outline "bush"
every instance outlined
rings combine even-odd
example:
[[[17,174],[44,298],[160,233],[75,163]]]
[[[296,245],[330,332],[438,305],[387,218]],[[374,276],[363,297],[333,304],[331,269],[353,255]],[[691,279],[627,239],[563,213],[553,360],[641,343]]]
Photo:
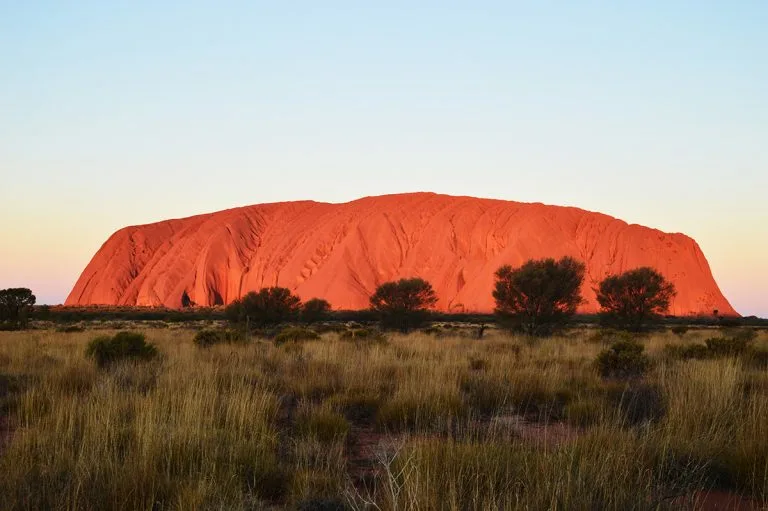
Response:
[[[570,257],[564,257],[558,261],[552,259],[532,260],[515,269],[508,265],[500,267],[495,274],[496,280],[493,295],[496,305],[495,312],[500,317],[502,325],[529,335],[549,335],[564,325],[575,313],[578,306],[582,301],[580,290],[583,281],[585,268],[584,264]]]
[[[204,348],[212,346],[216,344],[232,342],[237,342],[242,339],[242,335],[236,331],[228,329],[223,330],[205,329],[196,333],[193,342],[198,346]]]
[[[310,329],[298,327],[288,327],[279,332],[276,336],[274,340],[277,345],[283,344],[289,342],[295,342],[313,340],[317,340],[321,338],[317,333]]]
[[[260,327],[277,325],[297,318],[301,309],[301,302],[299,298],[291,293],[290,289],[279,287],[268,287],[256,292],[250,292],[241,298],[234,301],[225,308],[225,315],[230,321],[239,323],[244,322],[250,322]]]
[[[430,283],[420,278],[411,278],[385,283],[379,286],[370,298],[371,310],[377,313],[383,327],[400,330],[406,332],[423,324],[429,318],[429,310],[437,304],[437,298]]]
[[[706,340],[705,343],[710,354],[714,357],[738,356],[745,352],[748,346],[748,341],[744,339],[719,337],[721,338],[711,338]]]
[[[147,361],[155,358],[158,354],[156,347],[145,340],[145,335],[137,332],[122,331],[112,336],[99,336],[90,341],[86,349],[86,357],[94,359],[99,367],[106,367],[122,360],[130,360]]]
[[[670,331],[674,334],[681,338],[687,333],[689,329],[687,326],[683,325],[677,325],[672,327],[671,327]]]
[[[671,298],[675,296],[676,292],[673,284],[669,282],[659,273],[650,267],[642,267],[617,275],[609,276],[601,282],[597,291],[597,300],[601,307],[601,319],[606,324],[633,331],[640,331],[646,326],[648,322],[657,318],[668,311]]]
[[[679,346],[671,345],[665,346],[664,351],[667,355],[673,358],[679,358],[685,360],[696,359],[701,360],[706,359],[711,357],[711,353],[707,347],[707,346],[700,344],[689,344],[691,345]]]
[[[313,298],[304,303],[301,310],[301,320],[306,323],[313,323],[325,320],[329,317],[331,306],[329,302],[323,299],[317,298]]]
[[[644,345],[631,341],[621,341],[611,345],[609,349],[602,351],[598,356],[596,361],[600,375],[606,378],[630,378],[640,376],[645,373],[650,366],[650,360],[644,353]]]

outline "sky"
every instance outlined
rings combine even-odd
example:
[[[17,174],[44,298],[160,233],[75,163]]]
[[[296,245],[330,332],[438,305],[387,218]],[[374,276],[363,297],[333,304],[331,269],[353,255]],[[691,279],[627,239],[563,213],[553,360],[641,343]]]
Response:
[[[575,206],[667,231],[686,233],[698,241],[724,294],[741,314],[768,317],[768,29],[768,1],[503,1],[271,2],[28,1],[0,0],[0,287],[30,286],[41,303],[61,303],[100,244],[117,228],[251,204],[304,199],[342,203],[363,196],[419,191]]]

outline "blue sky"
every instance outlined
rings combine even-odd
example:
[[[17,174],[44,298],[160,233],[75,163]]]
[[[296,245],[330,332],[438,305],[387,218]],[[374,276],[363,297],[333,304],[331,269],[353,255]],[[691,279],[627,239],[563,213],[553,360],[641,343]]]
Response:
[[[669,231],[687,233],[699,241],[725,294],[742,314],[768,314],[768,2],[417,2],[225,2],[0,2],[0,214],[0,287],[29,284],[45,302],[60,303],[98,246],[118,227],[261,202],[302,199],[339,202],[384,193],[427,191],[577,206]]]

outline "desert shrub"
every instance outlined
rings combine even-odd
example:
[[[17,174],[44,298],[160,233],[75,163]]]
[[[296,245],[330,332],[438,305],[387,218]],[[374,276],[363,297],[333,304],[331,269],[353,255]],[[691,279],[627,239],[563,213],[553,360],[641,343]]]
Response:
[[[641,382],[637,382],[621,386],[608,387],[607,397],[610,403],[618,410],[623,421],[628,425],[633,426],[648,422],[655,422],[663,418],[667,409],[667,402],[662,390],[657,385]]]
[[[379,342],[383,342],[386,340],[384,335],[378,330],[363,328],[353,328],[355,329],[346,330],[340,334],[339,339],[346,341],[360,341]]]
[[[331,310],[331,306],[329,302],[323,299],[317,298],[312,298],[303,304],[300,315],[303,322],[308,323],[313,323],[327,319]]]
[[[671,332],[681,338],[687,333],[689,329],[687,326],[683,325],[676,325],[670,328]]]
[[[686,345],[668,345],[664,347],[664,354],[669,357],[685,360],[696,359],[701,360],[706,359],[711,357],[711,353],[707,347],[707,346],[700,344],[690,344]]]
[[[231,322],[250,322],[257,326],[272,326],[298,318],[301,308],[301,302],[299,298],[291,293],[290,289],[279,287],[268,287],[255,292],[250,292],[241,298],[234,301],[225,308],[225,315]]]
[[[669,282],[657,271],[648,267],[642,267],[617,275],[613,275],[606,278],[601,282],[597,291],[597,300],[601,307],[601,319],[605,324],[633,331],[640,331],[651,321],[668,311],[671,299],[675,296],[676,292],[673,284]]]
[[[583,281],[585,268],[584,264],[570,257],[564,257],[557,261],[553,259],[530,260],[517,269],[505,264],[494,273],[496,279],[493,294],[495,302],[495,311],[502,325],[510,329],[530,335],[549,335],[564,325],[575,313],[578,306],[582,301],[580,290]]]
[[[106,367],[116,362],[123,360],[131,360],[146,361],[155,358],[158,354],[157,348],[153,345],[146,342],[145,335],[137,332],[122,331],[112,336],[99,336],[90,341],[86,348],[86,357],[94,359],[99,367]]]
[[[747,342],[747,343],[752,341],[756,338],[758,334],[756,330],[751,328],[721,328],[722,336],[724,337],[741,341]]]
[[[621,341],[612,344],[610,348],[599,353],[596,361],[599,372],[604,378],[628,378],[640,376],[645,373],[650,366],[650,360],[644,353],[644,346],[639,343],[631,341]]]
[[[350,427],[348,422],[344,416],[330,410],[321,409],[319,410],[310,410],[305,412],[298,417],[296,421],[296,430],[299,435],[303,437],[310,437],[324,443],[329,443],[344,439],[349,431]]]
[[[204,329],[198,332],[197,332],[193,340],[196,345],[203,348],[212,346],[216,344],[227,343],[242,342],[244,337],[240,332],[230,329]]]
[[[219,343],[223,341],[222,335],[219,331],[215,330],[205,329],[197,332],[193,340],[195,344],[201,347],[208,347]]]
[[[736,356],[745,352],[748,346],[748,341],[744,339],[719,337],[720,338],[710,338],[705,341],[706,346],[710,354],[714,357]]]
[[[420,278],[403,279],[397,281],[382,283],[370,298],[371,310],[378,314],[382,327],[389,329],[395,329],[406,332],[423,324],[429,318],[429,311],[437,304],[437,297],[430,283]]]
[[[298,327],[287,327],[282,330],[275,336],[274,340],[275,344],[279,345],[290,342],[296,342],[314,340],[320,339],[320,335],[314,331],[306,328]]]

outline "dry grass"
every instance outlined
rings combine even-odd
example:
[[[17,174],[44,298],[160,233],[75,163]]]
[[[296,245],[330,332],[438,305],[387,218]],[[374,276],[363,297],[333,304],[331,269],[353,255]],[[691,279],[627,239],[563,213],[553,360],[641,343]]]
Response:
[[[667,356],[665,347],[706,339],[707,333],[689,331],[684,338],[665,332],[642,339],[653,365],[648,373],[638,381],[609,381],[599,378],[594,361],[607,342],[586,331],[575,331],[563,337],[534,341],[490,331],[482,341],[456,335],[393,335],[384,340],[340,340],[337,332],[324,333],[320,339],[276,344],[265,340],[200,348],[193,345],[194,330],[146,329],[147,339],[159,348],[159,361],[124,363],[102,370],[84,357],[85,346],[96,332],[4,332],[0,334],[0,436],[0,464],[0,500],[4,509],[260,509],[342,505],[359,509],[657,509],[679,505],[678,497],[717,487],[768,502],[768,372],[739,358],[680,360]],[[766,347],[768,339],[764,332],[753,344]]]

